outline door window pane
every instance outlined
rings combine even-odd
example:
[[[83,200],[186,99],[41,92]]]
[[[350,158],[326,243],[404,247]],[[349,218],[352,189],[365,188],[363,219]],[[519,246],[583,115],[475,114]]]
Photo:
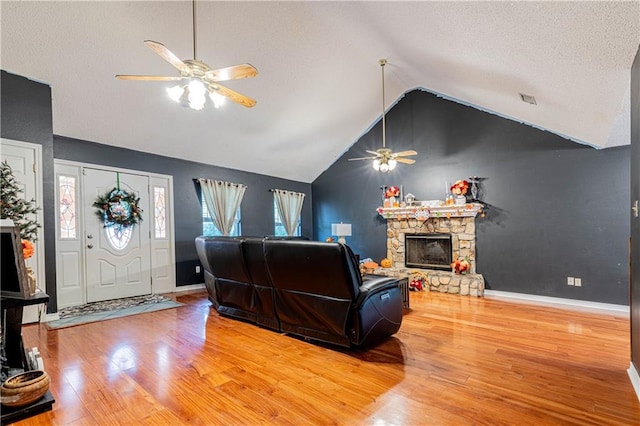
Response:
[[[165,187],[154,187],[154,213],[155,223],[154,221],[155,237],[158,238],[166,238],[166,222]]]
[[[121,250],[125,248],[131,239],[132,236],[133,226],[124,227],[124,226],[113,224],[105,228],[107,239],[114,249]]]
[[[59,190],[59,219],[60,239],[75,239],[77,226],[76,225],[76,178],[73,176],[68,176],[60,175],[58,180]]]

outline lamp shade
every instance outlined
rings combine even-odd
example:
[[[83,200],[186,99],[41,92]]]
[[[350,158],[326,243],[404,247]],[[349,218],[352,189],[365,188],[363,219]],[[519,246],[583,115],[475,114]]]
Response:
[[[332,235],[339,236],[351,236],[352,234],[352,225],[350,224],[338,223],[340,224],[332,224],[331,227],[332,231]]]

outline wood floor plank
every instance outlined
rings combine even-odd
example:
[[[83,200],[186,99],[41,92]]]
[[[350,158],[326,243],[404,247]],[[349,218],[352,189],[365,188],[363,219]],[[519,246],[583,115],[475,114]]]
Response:
[[[609,315],[497,300],[426,292],[410,293],[412,309],[405,314],[400,332],[374,348],[348,350],[293,337],[220,316],[211,308],[204,291],[171,296],[186,304],[182,307],[57,330],[48,330],[43,324],[23,327],[25,345],[39,347],[52,380],[51,389],[56,399],[53,410],[18,423],[24,425],[109,425],[113,424],[194,425],[331,425],[387,424],[430,425],[640,425],[640,405],[625,370],[629,367],[629,316]]]

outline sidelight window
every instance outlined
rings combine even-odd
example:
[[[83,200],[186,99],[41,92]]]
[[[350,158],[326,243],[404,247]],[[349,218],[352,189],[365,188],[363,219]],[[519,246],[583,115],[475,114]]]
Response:
[[[154,187],[154,222],[155,238],[166,238],[166,214],[165,191],[165,187]]]
[[[59,207],[59,223],[60,239],[76,239],[77,221],[77,206],[76,179],[74,176],[58,175]]]

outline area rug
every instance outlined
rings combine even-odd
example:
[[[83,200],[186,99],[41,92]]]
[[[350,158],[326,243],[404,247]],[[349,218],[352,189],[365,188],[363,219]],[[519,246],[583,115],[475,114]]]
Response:
[[[92,303],[84,305],[61,309],[59,312],[60,319],[48,322],[47,325],[49,329],[57,329],[75,326],[88,323],[118,318],[138,314],[151,312],[183,306],[184,304],[175,301],[167,297],[159,295],[147,295]]]

